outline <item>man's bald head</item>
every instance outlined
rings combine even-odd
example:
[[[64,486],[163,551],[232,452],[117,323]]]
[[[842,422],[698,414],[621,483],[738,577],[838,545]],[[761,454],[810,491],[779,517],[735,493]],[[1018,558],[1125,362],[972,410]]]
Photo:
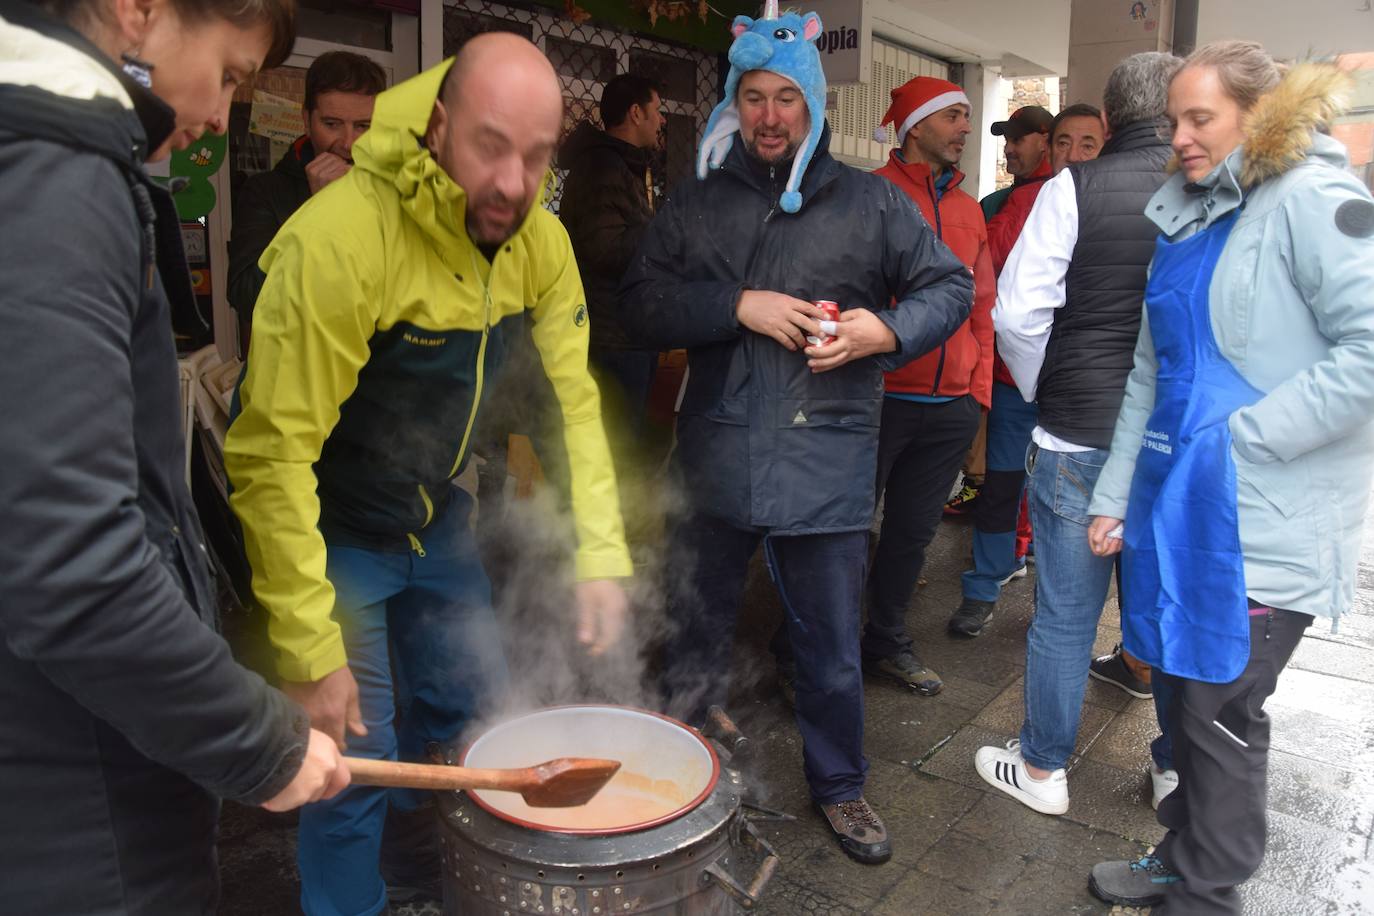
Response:
[[[469,86],[472,77],[488,77],[482,83],[503,83],[506,78],[527,81],[526,87],[544,96],[543,101],[558,104],[561,114],[562,100],[560,84],[553,66],[538,48],[522,36],[507,32],[490,32],[478,35],[466,42],[459,51],[445,80],[441,97],[447,102],[455,100],[458,93]]]
[[[510,33],[495,32],[476,36],[463,46],[444,81],[426,136],[426,144],[442,168],[467,192],[466,222],[469,235],[480,244],[498,244],[511,236],[537,199],[562,128],[563,102],[558,76],[545,56],[528,40]]]

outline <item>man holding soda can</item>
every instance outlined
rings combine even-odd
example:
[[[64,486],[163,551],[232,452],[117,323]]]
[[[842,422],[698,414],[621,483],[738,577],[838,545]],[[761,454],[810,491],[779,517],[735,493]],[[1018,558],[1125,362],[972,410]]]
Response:
[[[829,155],[824,110],[826,85],[815,43],[822,26],[815,13],[779,15],[771,0],[761,20],[736,17],[725,97],[709,120],[696,163],[698,180],[681,183],[650,226],[621,288],[627,330],[645,346],[689,349],[689,378],[678,418],[674,467],[685,497],[669,533],[667,598],[675,633],[668,646],[666,681],[672,710],[697,722],[708,705],[726,699],[734,629],[750,559],[761,543],[781,597],[796,663],[796,712],[810,794],[847,854],[871,865],[888,860],[892,848],[881,820],[864,799],[863,706],[858,623],[866,566],[884,372],[940,346],[968,317],[974,288],[968,269],[934,236],[911,201],[890,183],[841,164]]]

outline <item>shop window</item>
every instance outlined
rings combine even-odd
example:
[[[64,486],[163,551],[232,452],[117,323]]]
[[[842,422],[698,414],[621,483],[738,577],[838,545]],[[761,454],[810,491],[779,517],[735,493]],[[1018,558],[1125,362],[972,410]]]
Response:
[[[253,82],[239,87],[231,102],[228,127],[231,194],[237,193],[244,179],[253,174],[271,169],[287,150],[291,142],[290,135],[304,132],[298,109],[303,104],[306,69],[302,67],[282,66],[259,74]],[[255,116],[263,122],[255,132],[253,123]]]
[[[392,49],[390,30],[391,17],[388,12],[338,0],[300,0],[297,16],[298,36],[341,45],[386,51]]]
[[[641,49],[631,49],[629,53],[629,72],[650,79],[658,85],[663,99],[695,104],[699,94],[697,60],[684,57],[674,57],[667,54]]]
[[[545,38],[545,53],[557,71],[564,76],[608,82],[616,76],[617,58],[615,50],[609,47],[592,45],[550,35]]]
[[[446,7],[444,11],[443,24],[443,53],[446,58],[455,54],[467,40],[478,34],[497,31],[504,31],[520,35],[532,41],[534,40],[534,30],[531,23],[489,15],[469,12],[451,7]]]

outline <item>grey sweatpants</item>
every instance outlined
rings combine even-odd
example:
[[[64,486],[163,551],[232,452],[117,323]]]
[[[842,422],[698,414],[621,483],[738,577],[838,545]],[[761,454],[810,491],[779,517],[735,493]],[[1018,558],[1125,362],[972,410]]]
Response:
[[[1271,725],[1262,705],[1275,690],[1278,678],[1313,618],[1309,615],[1277,609],[1250,618],[1251,656],[1240,677],[1226,684],[1214,684],[1170,676],[1158,671],[1155,676],[1167,678],[1175,692],[1172,710],[1174,757],[1180,785],[1159,804],[1158,819],[1169,831],[1155,853],[1184,880],[1170,886],[1163,906],[1153,912],[1170,916],[1238,916],[1242,910],[1237,888],[1255,872],[1263,859],[1266,837],[1266,776]]]

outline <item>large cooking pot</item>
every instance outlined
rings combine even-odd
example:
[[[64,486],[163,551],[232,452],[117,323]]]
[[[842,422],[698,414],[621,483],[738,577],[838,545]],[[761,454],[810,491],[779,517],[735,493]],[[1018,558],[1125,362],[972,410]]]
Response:
[[[455,916],[510,916],[514,914],[597,916],[632,913],[735,914],[754,907],[779,860],[742,811],[743,784],[739,773],[721,765],[718,752],[698,731],[654,712],[614,706],[566,706],[513,718],[480,735],[457,761],[471,767],[518,767],[561,756],[607,757],[622,761],[621,771],[588,807],[565,809],[531,809],[514,793],[485,790],[441,794],[445,862],[444,911]],[[746,887],[733,874],[743,847],[763,857]]]

